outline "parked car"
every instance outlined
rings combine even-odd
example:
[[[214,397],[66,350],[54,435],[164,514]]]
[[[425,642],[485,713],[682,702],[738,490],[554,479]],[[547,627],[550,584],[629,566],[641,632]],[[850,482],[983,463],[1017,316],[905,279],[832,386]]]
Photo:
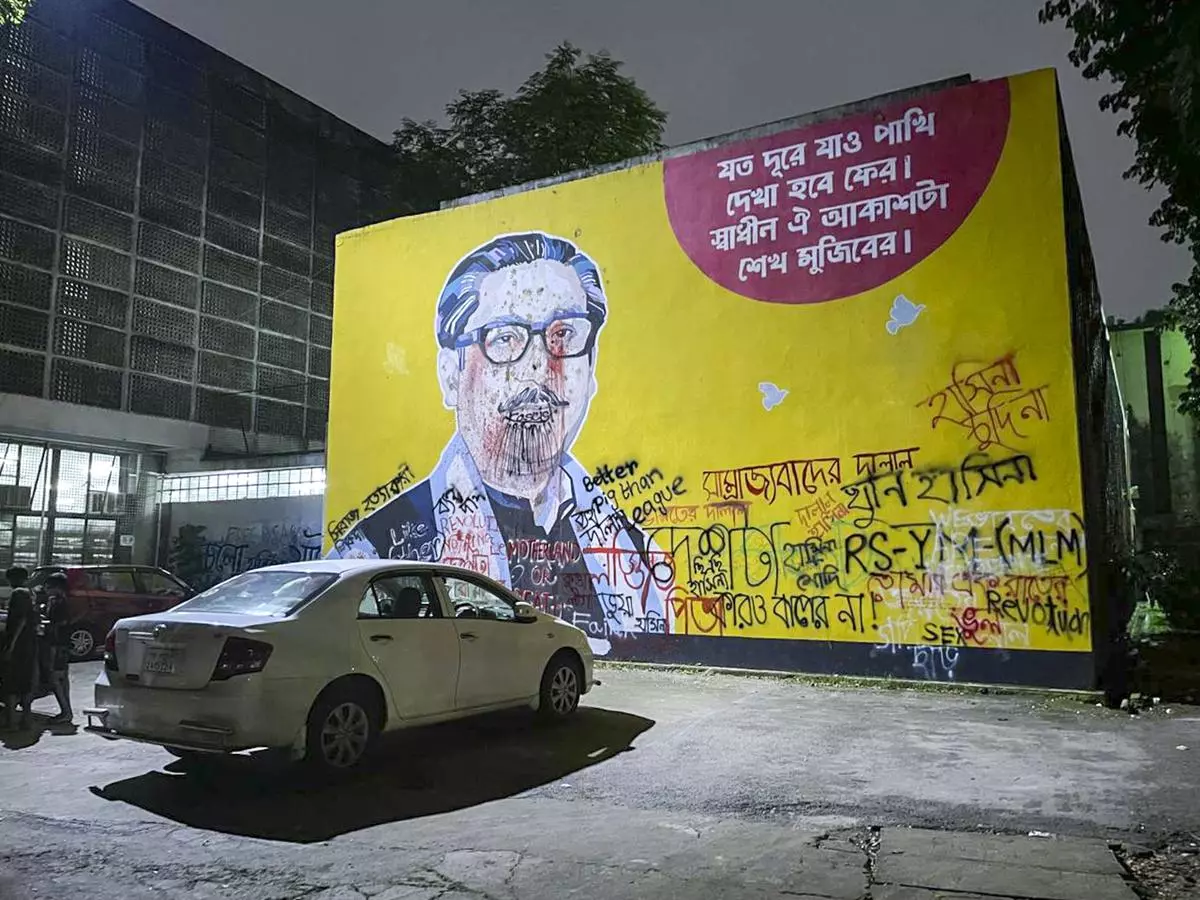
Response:
[[[451,566],[382,560],[320,560],[262,568],[244,573],[206,591],[166,613],[121,620],[106,639],[105,668],[95,684],[95,707],[86,710],[90,732],[160,745],[180,757],[266,748],[285,750],[325,771],[345,770],[357,765],[381,732],[528,705],[550,720],[568,718],[594,682],[592,655],[584,632],[521,601],[497,581]]]
[[[102,647],[105,636],[119,619],[150,613],[164,612],[196,594],[188,585],[164,569],[148,566],[105,564],[101,565],[52,565],[39,567],[31,571],[28,586],[37,593],[44,588],[46,579],[51,573],[62,572],[67,576],[68,600],[68,613],[71,623],[71,659],[78,660],[90,658]]]

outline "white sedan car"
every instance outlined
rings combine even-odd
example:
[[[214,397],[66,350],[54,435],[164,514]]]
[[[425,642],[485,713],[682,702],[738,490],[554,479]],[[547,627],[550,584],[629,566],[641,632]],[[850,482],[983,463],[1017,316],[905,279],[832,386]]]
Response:
[[[85,710],[93,733],[161,745],[179,757],[265,748],[284,749],[327,770],[348,769],[359,762],[380,732],[528,705],[552,720],[570,716],[593,683],[593,658],[584,632],[521,601],[499,583],[472,572],[448,566],[380,560],[321,560],[257,569],[232,578],[167,612],[120,620],[106,638],[105,669],[95,685],[95,707]]]

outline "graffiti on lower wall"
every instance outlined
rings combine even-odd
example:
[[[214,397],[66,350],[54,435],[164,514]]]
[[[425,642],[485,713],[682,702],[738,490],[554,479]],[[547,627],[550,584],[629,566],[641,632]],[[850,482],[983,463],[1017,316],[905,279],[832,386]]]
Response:
[[[321,532],[307,523],[256,523],[227,527],[221,535],[209,535],[207,526],[186,524],[181,526],[173,538],[170,565],[181,577],[195,588],[204,589],[243,572],[266,566],[319,559],[321,555]]]
[[[596,654],[652,660],[666,657],[672,642],[798,642],[790,664],[851,644],[889,670],[943,681],[961,677],[961,661],[971,654],[1090,650],[1092,628],[1062,236],[1054,77],[1038,73],[935,93],[908,108],[885,109],[617,172],[352,233],[339,244],[339,271],[354,288],[338,301],[324,548],[332,556],[447,562],[493,576],[530,603],[584,629]],[[385,364],[398,335],[407,340],[403,373]],[[395,247],[420,255],[397,263]]]
[[[613,640],[669,634],[868,641],[890,651],[910,645],[1045,649],[1090,643],[1083,522],[1074,510],[1004,508],[1005,495],[1039,480],[1032,457],[1022,452],[999,457],[972,451],[955,466],[923,466],[918,446],[896,450],[705,471],[693,504],[685,480],[631,459],[600,466],[582,477],[569,512],[549,529],[512,530],[487,500],[487,485],[470,497],[451,487],[433,500],[428,481],[416,485],[423,496],[389,509],[394,517],[370,517],[337,533],[333,554],[454,563],[498,578],[525,600],[582,628],[602,654]],[[843,483],[843,472],[861,476]]]

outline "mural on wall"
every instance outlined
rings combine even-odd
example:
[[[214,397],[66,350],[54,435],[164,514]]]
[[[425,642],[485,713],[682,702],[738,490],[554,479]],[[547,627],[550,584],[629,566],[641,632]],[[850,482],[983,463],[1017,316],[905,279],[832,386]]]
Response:
[[[663,621],[670,579],[644,579],[635,603],[604,606],[596,588],[606,581],[607,558],[592,552],[588,523],[611,523],[611,552],[646,562],[659,555],[639,525],[625,517],[614,499],[569,452],[583,426],[596,385],[595,364],[608,305],[598,265],[569,240],[538,232],[499,236],[465,256],[450,272],[436,306],[437,371],[443,405],[455,413],[456,430],[429,476],[390,499],[338,540],[335,555],[437,560],[490,573],[547,608],[555,607],[560,589],[568,592],[572,613],[604,624],[603,634],[592,638],[594,650],[607,652],[607,635],[640,631],[635,619]]]
[[[1069,320],[1054,73],[1041,72],[944,90],[899,105],[343,235],[339,240],[325,540],[329,555],[441,561],[488,573],[534,604],[580,626],[601,656],[926,677],[1070,684],[1087,681],[1091,631]]]

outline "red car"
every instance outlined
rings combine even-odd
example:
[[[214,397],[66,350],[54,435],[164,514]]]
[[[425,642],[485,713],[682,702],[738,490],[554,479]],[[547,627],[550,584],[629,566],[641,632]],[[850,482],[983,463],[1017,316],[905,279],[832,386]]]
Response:
[[[105,564],[101,565],[53,565],[38,567],[31,572],[28,586],[38,595],[44,590],[46,578],[53,572],[63,572],[67,575],[68,608],[71,624],[71,660],[88,659],[102,648],[107,634],[117,620],[128,617],[161,612],[174,607],[196,593],[188,585],[164,569],[151,566]]]

